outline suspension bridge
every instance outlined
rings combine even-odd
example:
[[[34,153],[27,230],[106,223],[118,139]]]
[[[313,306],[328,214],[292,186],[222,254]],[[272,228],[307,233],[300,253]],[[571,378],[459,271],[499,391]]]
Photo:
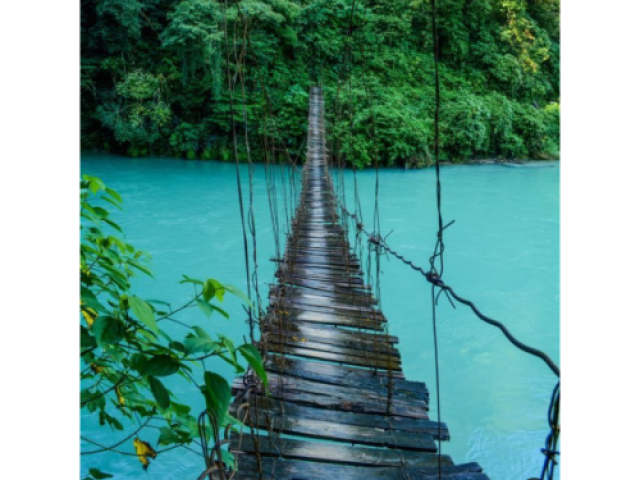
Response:
[[[301,195],[283,258],[278,260],[277,283],[270,288],[269,306],[260,324],[261,336],[259,343],[268,377],[268,385],[263,385],[254,374],[235,380],[230,414],[246,425],[245,431],[230,433],[229,450],[236,457],[237,478],[248,479],[308,480],[325,479],[410,479],[489,480],[477,463],[455,464],[450,456],[439,453],[439,443],[449,439],[448,425],[429,419],[429,391],[424,383],[406,379],[402,371],[402,361],[397,346],[399,339],[388,335],[385,318],[363,276],[361,266],[340,223],[339,210],[328,165],[325,139],[323,94],[320,88],[313,87],[310,96],[307,160],[303,169]]]

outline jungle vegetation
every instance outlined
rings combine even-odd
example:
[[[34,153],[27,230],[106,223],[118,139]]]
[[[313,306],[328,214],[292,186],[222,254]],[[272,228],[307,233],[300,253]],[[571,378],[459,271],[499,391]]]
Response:
[[[268,154],[263,132],[270,130],[277,156],[298,154],[304,141],[309,86],[321,81],[325,89],[327,122],[334,140],[333,149],[357,167],[371,166],[375,149],[383,165],[425,166],[431,162],[434,103],[434,63],[430,0],[224,0],[81,0],[81,147],[134,155],[167,155],[192,159],[232,160],[227,64],[232,85],[236,123],[245,125],[254,162]],[[437,11],[442,97],[441,124],[442,158],[453,162],[477,158],[556,158],[559,154],[559,0],[438,0]],[[245,149],[240,149],[240,160],[246,160]]]

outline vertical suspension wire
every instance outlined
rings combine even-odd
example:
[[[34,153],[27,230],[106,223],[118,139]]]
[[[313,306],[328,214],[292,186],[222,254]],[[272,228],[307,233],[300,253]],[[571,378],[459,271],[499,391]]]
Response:
[[[437,239],[433,254],[430,258],[430,274],[438,278],[442,277],[444,270],[444,257],[443,224],[441,208],[440,156],[439,120],[440,116],[440,89],[439,66],[439,56],[437,26],[437,7],[436,0],[431,0],[433,53],[434,61],[435,104],[434,119],[434,153],[435,159],[436,193],[438,224]],[[440,375],[440,369],[437,328],[437,302],[436,285],[432,282],[431,293],[432,320],[435,366],[438,433],[438,478],[442,479],[442,449]],[[439,259],[439,268],[436,268],[436,259]]]
[[[248,23],[243,20],[243,36],[239,70],[238,74],[241,87],[242,110],[244,125],[244,130],[245,146],[247,155],[249,178],[249,204],[248,217],[249,231],[251,235],[252,241],[253,271],[251,275],[256,301],[258,315],[261,316],[262,310],[261,298],[259,287],[256,228],[255,217],[253,208],[254,198],[253,180],[254,176],[254,168],[252,160],[249,136],[248,119],[246,103],[245,84],[245,72],[247,43]]]
[[[379,207],[379,191],[380,183],[379,176],[380,160],[377,142],[375,109],[369,76],[368,66],[366,56],[366,46],[365,29],[367,25],[367,9],[365,4],[364,10],[363,21],[359,28],[362,38],[360,44],[362,68],[363,68],[363,83],[371,120],[370,132],[370,136],[373,140],[373,148],[375,176],[373,227],[374,235],[380,238],[381,232],[381,227]],[[367,276],[369,283],[372,279],[371,272],[372,263],[375,263],[375,293],[380,306],[382,305],[380,282],[380,251],[375,245],[368,249],[369,253],[367,261]],[[374,251],[373,260],[371,259],[372,247]]]
[[[238,154],[237,137],[233,97],[235,92],[235,87],[231,79],[229,43],[228,38],[228,30],[226,14],[228,7],[228,0],[224,0],[223,24],[225,49],[225,60],[229,99],[229,107],[230,127],[232,132],[233,150],[234,158],[236,165],[236,172],[237,188],[243,236],[243,243],[245,258],[245,265],[247,293],[250,302],[252,297],[251,292],[251,280],[249,260],[249,253],[246,228],[243,198]],[[254,321],[252,307],[248,311],[251,341],[255,343]]]
[[[280,229],[279,214],[277,194],[277,189],[275,185],[271,166],[273,143],[268,132],[268,114],[266,104],[265,95],[263,89],[262,122],[263,151],[265,162],[264,166],[265,174],[265,179],[270,216],[272,227],[272,231],[274,238],[274,245],[276,252],[276,258],[278,262],[282,259],[282,252],[280,242]]]

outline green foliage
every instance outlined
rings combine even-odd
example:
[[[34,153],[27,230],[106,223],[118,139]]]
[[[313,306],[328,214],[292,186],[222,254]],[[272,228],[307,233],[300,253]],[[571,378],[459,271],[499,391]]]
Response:
[[[199,69],[209,69],[214,97],[219,98],[222,81],[221,74],[221,48],[222,32],[219,26],[222,20],[217,3],[207,0],[185,0],[178,3],[173,12],[168,14],[169,23],[167,27],[161,34],[162,46],[177,54],[182,63],[182,81],[184,86],[192,75],[196,74]]]
[[[101,480],[109,478],[113,478],[113,475],[100,471],[99,469],[92,468],[90,469],[89,470],[89,475],[85,476],[83,480]]]
[[[120,142],[126,142],[135,147],[152,144],[160,138],[161,134],[160,130],[169,120],[171,116],[170,108],[162,99],[162,88],[164,80],[161,75],[156,76],[138,70],[129,74],[120,82],[116,86],[115,93],[116,97],[114,101],[106,103],[98,107],[97,115],[103,125],[113,130],[116,140]]]
[[[331,0],[296,2],[285,0],[242,0],[225,4],[206,0],[83,0],[81,21],[82,59],[81,81],[83,146],[93,148],[105,148],[130,155],[167,154],[190,159],[233,160],[230,125],[223,28],[225,18],[229,31],[230,71],[235,87],[236,122],[240,132],[243,124],[239,76],[243,73],[250,146],[254,160],[266,158],[261,134],[271,137],[277,146],[295,156],[306,137],[307,96],[310,85],[321,79],[326,90],[328,130],[340,155],[357,167],[372,166],[376,155],[381,165],[425,166],[432,161],[434,100],[431,12],[430,0],[401,0],[394,2]],[[546,158],[558,155],[559,110],[552,111],[559,102],[559,0],[438,0],[438,14],[443,125],[442,158],[459,161],[480,156],[511,158]],[[347,35],[350,23],[353,27],[350,41]],[[241,161],[247,159],[240,147]]]
[[[490,114],[483,101],[474,95],[461,95],[445,103],[442,109],[442,139],[443,149],[448,152],[454,152],[462,158],[470,158],[487,152],[489,140],[487,125]]]
[[[161,429],[157,444],[166,446],[190,444],[198,435],[197,423],[189,408],[180,403],[180,394],[169,389],[165,380],[176,375],[196,384],[222,428],[230,422],[226,413],[231,394],[230,386],[221,375],[205,370],[201,375],[192,368],[208,358],[217,357],[230,364],[238,375],[245,372],[245,367],[238,360],[239,354],[262,380],[266,379],[260,354],[253,345],[245,344],[236,347],[230,339],[220,333],[214,337],[198,326],[189,327],[175,318],[178,312],[197,305],[210,316],[214,313],[229,319],[228,315],[219,305],[227,293],[237,296],[244,301],[246,297],[231,286],[226,286],[214,279],[201,280],[185,277],[181,282],[194,285],[195,294],[186,304],[174,309],[168,303],[157,300],[145,300],[131,293],[131,279],[137,274],[152,275],[148,265],[149,256],[126,242],[119,225],[111,219],[109,209],[121,206],[122,198],[98,178],[84,175],[81,182],[80,316],[81,409],[97,417],[101,425],[108,425],[112,430],[123,431],[131,424],[131,430],[135,440],[120,447],[138,456],[145,470],[156,455],[163,452],[142,439],[152,434],[150,421],[154,420],[153,428]],[[170,336],[163,328],[170,321],[187,328],[187,333],[180,341]],[[110,478],[109,474],[91,468],[84,480]],[[139,98],[145,98],[149,93],[142,88],[132,89]],[[106,451],[107,447],[100,447],[97,452]]]

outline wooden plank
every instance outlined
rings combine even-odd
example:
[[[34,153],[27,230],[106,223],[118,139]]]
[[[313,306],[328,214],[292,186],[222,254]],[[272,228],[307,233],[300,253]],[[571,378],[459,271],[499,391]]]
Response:
[[[292,305],[298,308],[308,308],[314,311],[340,311],[350,315],[356,315],[360,317],[378,317],[382,320],[383,316],[378,310],[374,309],[372,303],[353,302],[349,303],[333,298],[306,294],[301,292],[295,294],[280,296],[271,293],[269,298],[273,304],[277,304],[289,306]]]
[[[426,403],[420,400],[401,398],[393,398],[390,405],[385,392],[376,392],[365,389],[352,389],[335,385],[321,384],[314,385],[307,381],[300,381],[293,384],[284,382],[280,385],[270,379],[269,384],[269,392],[273,397],[307,406],[352,412],[395,415],[404,417],[428,419],[426,412]],[[242,381],[234,380],[232,387],[232,393],[243,392],[246,388]],[[264,393],[262,384],[256,388],[259,393]]]
[[[393,398],[402,398],[419,400],[423,400],[428,407],[429,397],[429,393],[421,382],[411,382],[400,378],[396,378],[392,375],[399,375],[401,372],[390,370],[386,371],[384,376],[372,376],[361,378],[353,378],[337,377],[325,375],[320,371],[297,369],[291,369],[287,370],[280,368],[278,362],[270,362],[265,367],[268,372],[279,374],[285,374],[291,377],[312,381],[328,385],[333,385],[378,391],[383,391],[388,395],[388,387],[390,384],[393,392]],[[391,379],[385,374],[388,372],[392,373]],[[285,357],[289,360],[299,360],[292,357]],[[330,366],[336,366],[338,365],[324,364]]]
[[[321,256],[318,252],[298,249],[288,249],[285,255],[281,258],[271,258],[270,261],[281,263],[290,263],[328,265],[343,268],[347,268],[358,271],[360,268],[360,263],[357,259],[344,255],[329,255],[323,252]]]
[[[254,398],[250,401],[251,414],[255,410],[254,401],[258,403],[258,411],[267,413],[272,417],[284,415],[288,417],[303,418],[321,420],[342,425],[355,425],[386,430],[393,430],[416,433],[425,433],[445,441],[451,438],[446,424],[431,420],[410,418],[394,416],[356,413],[314,408],[259,395]],[[230,410],[237,418],[243,419],[247,412],[243,408],[238,416],[238,405],[233,405]]]
[[[337,354],[349,357],[360,357],[364,359],[374,359],[378,362],[389,362],[393,364],[400,364],[399,352],[394,348],[392,348],[387,345],[371,343],[362,343],[359,345],[341,345],[336,343],[316,342],[309,338],[283,334],[273,332],[268,336],[267,347],[270,351],[272,345],[276,352],[285,346],[299,348],[311,349],[317,351]]]
[[[341,258],[348,258],[354,261],[359,262],[358,258],[352,251],[348,243],[337,244],[332,247],[327,245],[323,245],[320,247],[313,247],[306,243],[297,245],[291,242],[288,242],[287,247],[287,253],[294,253],[292,254],[304,253],[314,255],[319,255],[319,254],[330,257]]]
[[[282,336],[283,341],[303,343],[309,342],[326,344],[328,346],[357,350],[353,354],[358,354],[374,352],[399,357],[399,351],[395,347],[392,337],[386,335],[382,332],[376,333],[360,333],[356,330],[348,330],[333,326],[309,324],[302,322],[289,322],[285,315],[279,316],[268,316],[268,321],[263,323],[264,333],[269,335],[273,341],[279,341]],[[324,331],[312,327],[323,327],[333,329]]]
[[[431,434],[379,429],[375,427],[350,424],[343,424],[328,420],[296,416],[283,415],[273,410],[259,410],[252,407],[245,410],[240,411],[239,416],[244,424],[280,434],[288,434],[311,438],[366,445],[395,448],[395,449],[429,452],[437,452],[437,447]]]
[[[321,271],[294,265],[293,266],[281,267],[280,271],[291,276],[306,278],[313,280],[318,280],[327,282],[353,284],[355,285],[364,284],[360,275],[326,271]]]
[[[295,390],[300,391],[344,398],[351,396],[354,398],[361,398],[386,404],[388,399],[388,389],[383,385],[365,385],[361,386],[328,384],[321,382],[299,378],[289,376],[286,372],[282,373],[269,371],[267,374],[270,388],[277,388],[291,391]],[[426,414],[422,414],[428,406],[424,398],[414,395],[407,395],[398,399],[398,406],[409,409],[415,406],[415,410],[422,413],[419,417],[426,418]]]
[[[270,289],[270,297],[284,297],[309,300],[321,305],[348,304],[362,308],[370,308],[378,303],[371,295],[340,293],[331,291],[306,288],[298,288],[286,287],[281,285]]]
[[[379,302],[367,292],[359,292],[354,290],[350,291],[340,291],[335,288],[319,288],[310,286],[298,285],[291,286],[289,285],[278,284],[270,286],[270,294],[277,295],[279,291],[280,296],[294,296],[297,294],[303,294],[315,297],[334,299],[340,302],[350,302],[355,305],[375,305]]]
[[[270,342],[266,344],[266,349],[270,352],[292,355],[305,358],[309,358],[342,364],[375,368],[379,369],[401,371],[400,363],[391,361],[387,358],[378,357],[374,358],[358,357],[340,353],[335,353],[288,345],[289,344],[280,345]]]
[[[403,388],[410,389],[413,384],[415,391],[425,391],[424,383],[418,382],[405,381],[403,372],[396,372],[392,370],[384,371],[344,366],[327,363],[316,362],[275,355],[271,355],[266,358],[265,367],[268,368],[286,370],[288,375],[304,377],[303,375],[315,375],[323,379],[327,379],[326,383],[334,383],[345,382],[346,385],[352,379],[363,384],[371,382],[377,382],[384,385],[388,380],[389,374],[391,374],[396,385],[401,384]],[[333,378],[334,382],[328,381]]]
[[[312,311],[306,311],[291,307],[286,305],[285,309],[279,309],[274,313],[283,315],[290,321],[294,322],[299,321],[317,324],[343,326],[382,331],[382,322],[379,320],[368,318],[367,319],[331,313]]]
[[[303,298],[290,298],[287,297],[278,299],[278,305],[285,309],[313,313],[336,314],[344,316],[355,317],[368,321],[387,321],[381,312],[372,308],[364,306],[352,306],[335,303],[331,306],[327,305],[324,306],[313,300],[307,300]]]
[[[361,277],[359,276],[348,276],[345,278],[340,278],[336,279],[335,276],[330,276],[317,274],[305,273],[297,271],[293,268],[280,268],[274,276],[287,280],[287,281],[300,280],[307,282],[311,282],[322,283],[344,288],[353,288],[366,290],[370,290],[370,286],[365,285]]]
[[[363,295],[370,295],[370,287],[363,284],[360,278],[360,282],[342,283],[329,283],[308,278],[299,277],[292,275],[283,274],[280,282],[299,286],[303,286],[318,289],[325,289],[325,290],[341,292],[349,294],[353,293]]]
[[[278,357],[272,355],[266,363],[265,368],[268,372],[278,375],[287,375],[293,381],[301,382],[305,381],[314,382],[320,388],[319,384],[373,391],[379,396],[388,397],[390,385],[393,393],[393,398],[411,399],[421,402],[425,402],[424,407],[428,406],[429,394],[424,384],[405,380],[401,378],[396,378],[392,375],[398,375],[402,372],[390,370],[385,372],[377,371],[383,375],[371,375],[364,377],[339,377],[326,375],[322,369],[310,367],[306,369],[294,368],[282,368],[283,363],[277,361]],[[279,357],[292,361],[297,360],[303,363],[315,363],[296,359],[292,357]],[[338,366],[330,364],[316,364],[326,366]]]
[[[390,466],[437,467],[440,456],[443,465],[447,466],[454,464],[449,456],[430,453],[411,451],[403,451],[386,448],[373,448],[323,442],[315,442],[297,439],[256,436],[256,442],[246,434],[239,450],[239,434],[232,431],[231,436],[230,451],[235,452],[256,453],[256,443],[261,456],[283,457],[288,459],[307,460],[338,464],[369,466]]]
[[[362,466],[331,464],[266,457],[261,459],[261,468],[263,472],[262,480],[324,480],[328,479],[345,480],[438,480],[489,480],[477,463],[471,463],[459,465],[443,465],[442,470],[442,477],[439,477],[438,467],[396,467]],[[238,469],[243,473],[241,478],[252,480],[261,478],[259,472],[256,457],[241,453],[238,457]]]
[[[300,322],[279,321],[276,316],[270,316],[269,329],[271,334],[278,336],[279,334],[304,338],[317,342],[328,343],[340,346],[355,346],[363,343],[370,344],[378,344],[382,346],[398,343],[398,338],[394,336],[390,336],[383,333],[365,333],[354,330],[349,330],[333,326],[307,324]]]

